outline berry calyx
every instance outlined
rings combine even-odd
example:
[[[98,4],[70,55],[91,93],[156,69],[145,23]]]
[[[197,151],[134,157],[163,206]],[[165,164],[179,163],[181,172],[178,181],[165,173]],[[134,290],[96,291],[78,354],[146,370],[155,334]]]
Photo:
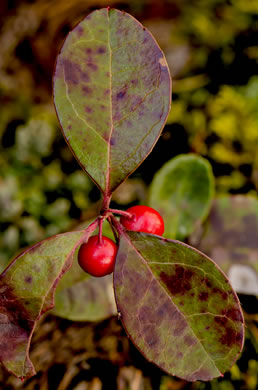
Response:
[[[101,244],[99,241],[99,237],[96,235],[90,237],[87,243],[82,244],[79,250],[78,255],[78,260],[79,264],[84,271],[96,277],[101,277],[109,274],[113,272],[114,268],[115,260],[117,252],[117,246],[112,240],[107,237],[103,236]]]
[[[138,206],[134,206],[126,210],[126,212],[132,214],[131,218],[124,216],[121,217],[120,221],[123,226],[128,230],[135,231],[144,232],[152,234],[161,235],[164,233],[164,222],[162,217],[156,210],[152,208],[147,206],[140,205]]]

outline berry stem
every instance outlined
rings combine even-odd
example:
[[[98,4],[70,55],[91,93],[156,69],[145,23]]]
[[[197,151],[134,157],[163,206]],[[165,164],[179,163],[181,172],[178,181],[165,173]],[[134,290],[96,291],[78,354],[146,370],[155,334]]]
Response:
[[[102,235],[103,227],[103,218],[101,215],[98,219],[99,228],[98,237],[98,245],[103,245]]]
[[[121,210],[117,209],[109,209],[108,211],[112,212],[112,213],[120,215],[130,219],[134,217],[134,215],[133,214],[126,211]]]

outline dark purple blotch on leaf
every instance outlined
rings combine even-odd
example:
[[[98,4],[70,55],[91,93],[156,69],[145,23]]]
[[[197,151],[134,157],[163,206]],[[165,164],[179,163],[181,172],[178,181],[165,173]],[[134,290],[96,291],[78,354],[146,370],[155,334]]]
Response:
[[[155,330],[155,326],[151,325],[147,327],[144,327],[144,331],[143,336],[144,340],[149,347],[152,348],[159,343],[159,337],[156,331]],[[158,351],[157,352],[158,354]]]
[[[91,88],[87,86],[83,86],[82,89],[83,95],[85,95],[83,96],[88,95],[92,93],[92,89]]]
[[[117,143],[116,142],[115,137],[111,137],[110,141],[110,145],[113,146]]]
[[[236,332],[236,330],[231,327],[227,327],[224,332],[220,339],[221,343],[229,347],[230,347],[235,344],[241,345],[242,343],[242,336],[243,338],[242,332]]]
[[[104,47],[99,47],[97,51],[98,54],[104,54],[106,52],[106,48]]]
[[[79,75],[81,70],[78,64],[76,64],[71,61],[67,59],[63,59],[62,62],[64,70],[65,79],[67,83],[70,83],[76,85],[79,83]]]
[[[26,283],[30,284],[31,283],[33,279],[32,276],[28,275],[29,276],[26,276],[24,280],[25,280]]]
[[[124,98],[125,94],[126,94],[126,90],[122,90],[124,91],[119,91],[121,92],[117,93],[116,97],[118,98],[116,99],[120,99]]]
[[[79,37],[82,36],[82,35],[84,31],[83,27],[79,25],[77,28],[77,33]]]
[[[97,71],[98,67],[97,65],[91,62],[88,62],[87,64],[88,68],[89,68],[93,71]]]
[[[199,295],[199,299],[202,301],[207,301],[208,299],[209,294],[206,292],[201,292]]]
[[[177,337],[183,334],[187,326],[186,322],[182,321],[181,321],[179,325],[174,329],[173,334],[176,338]]]
[[[194,275],[194,272],[183,267],[179,265],[175,265],[175,274],[173,275],[169,275],[164,272],[161,272],[160,277],[161,280],[166,286],[171,293],[172,295],[177,294],[183,295],[192,288],[191,280]]]
[[[91,107],[87,106],[85,108],[85,112],[89,113],[93,113],[91,112],[93,111]]]
[[[229,318],[233,321],[244,322],[243,317],[241,311],[236,308],[232,307],[234,308],[228,308],[223,310],[222,313],[224,315]]]
[[[26,309],[24,305],[22,300],[18,299],[10,287],[0,280],[0,313],[3,318],[5,318],[4,322],[1,327],[1,331],[2,339],[1,337],[0,359],[2,361],[14,359],[16,355],[20,345],[21,340],[27,341],[32,330],[34,326],[34,320],[31,319],[31,315]]]

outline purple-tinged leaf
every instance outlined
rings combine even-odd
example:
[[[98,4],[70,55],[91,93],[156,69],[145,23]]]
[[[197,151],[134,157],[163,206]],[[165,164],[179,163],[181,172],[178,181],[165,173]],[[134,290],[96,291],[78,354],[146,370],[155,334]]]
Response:
[[[29,377],[35,374],[34,368],[28,354],[31,338],[37,321],[44,312],[52,308],[54,304],[54,294],[56,286],[60,278],[71,266],[75,250],[83,236],[85,232],[72,232],[54,236],[36,244],[15,258],[0,276],[0,359],[7,369],[13,373],[18,377],[23,378]]]
[[[125,232],[121,237],[116,263],[114,277],[115,296],[118,310],[121,314],[121,318],[129,336],[142,353],[151,361],[170,374],[191,381],[202,380],[207,381],[221,375],[231,367],[242,349],[244,336],[243,316],[238,299],[226,277],[215,264],[206,256],[188,245],[156,236],[133,232]]]
[[[235,196],[225,196],[215,199],[208,219],[204,227],[201,226],[198,230],[193,233],[190,239],[192,245],[196,246],[209,255],[227,274],[235,290],[240,293],[258,295],[258,200],[253,197],[241,195]]]
[[[163,54],[153,37],[140,23],[127,13],[112,9],[105,8],[93,12],[77,25],[66,39],[57,60],[54,78],[54,97],[57,113],[67,142],[81,165],[104,193],[109,194],[131,173],[135,170],[151,151],[158,138],[165,123],[170,108],[171,94],[171,81],[167,64]]]

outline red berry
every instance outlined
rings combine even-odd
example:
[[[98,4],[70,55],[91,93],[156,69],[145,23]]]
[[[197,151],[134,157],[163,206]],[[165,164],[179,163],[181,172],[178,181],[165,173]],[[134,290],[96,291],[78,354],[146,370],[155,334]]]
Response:
[[[100,245],[99,240],[97,235],[90,237],[87,243],[82,244],[79,250],[78,255],[78,260],[79,264],[83,270],[92,275],[96,277],[104,276],[113,272],[117,250],[117,245],[110,239],[104,236],[102,238],[102,242]]]
[[[160,214],[154,209],[150,207],[146,206],[134,206],[126,210],[126,211],[132,214],[132,218],[122,216],[120,220],[122,224],[127,230],[143,232],[159,235],[162,235],[164,232],[164,222]]]

